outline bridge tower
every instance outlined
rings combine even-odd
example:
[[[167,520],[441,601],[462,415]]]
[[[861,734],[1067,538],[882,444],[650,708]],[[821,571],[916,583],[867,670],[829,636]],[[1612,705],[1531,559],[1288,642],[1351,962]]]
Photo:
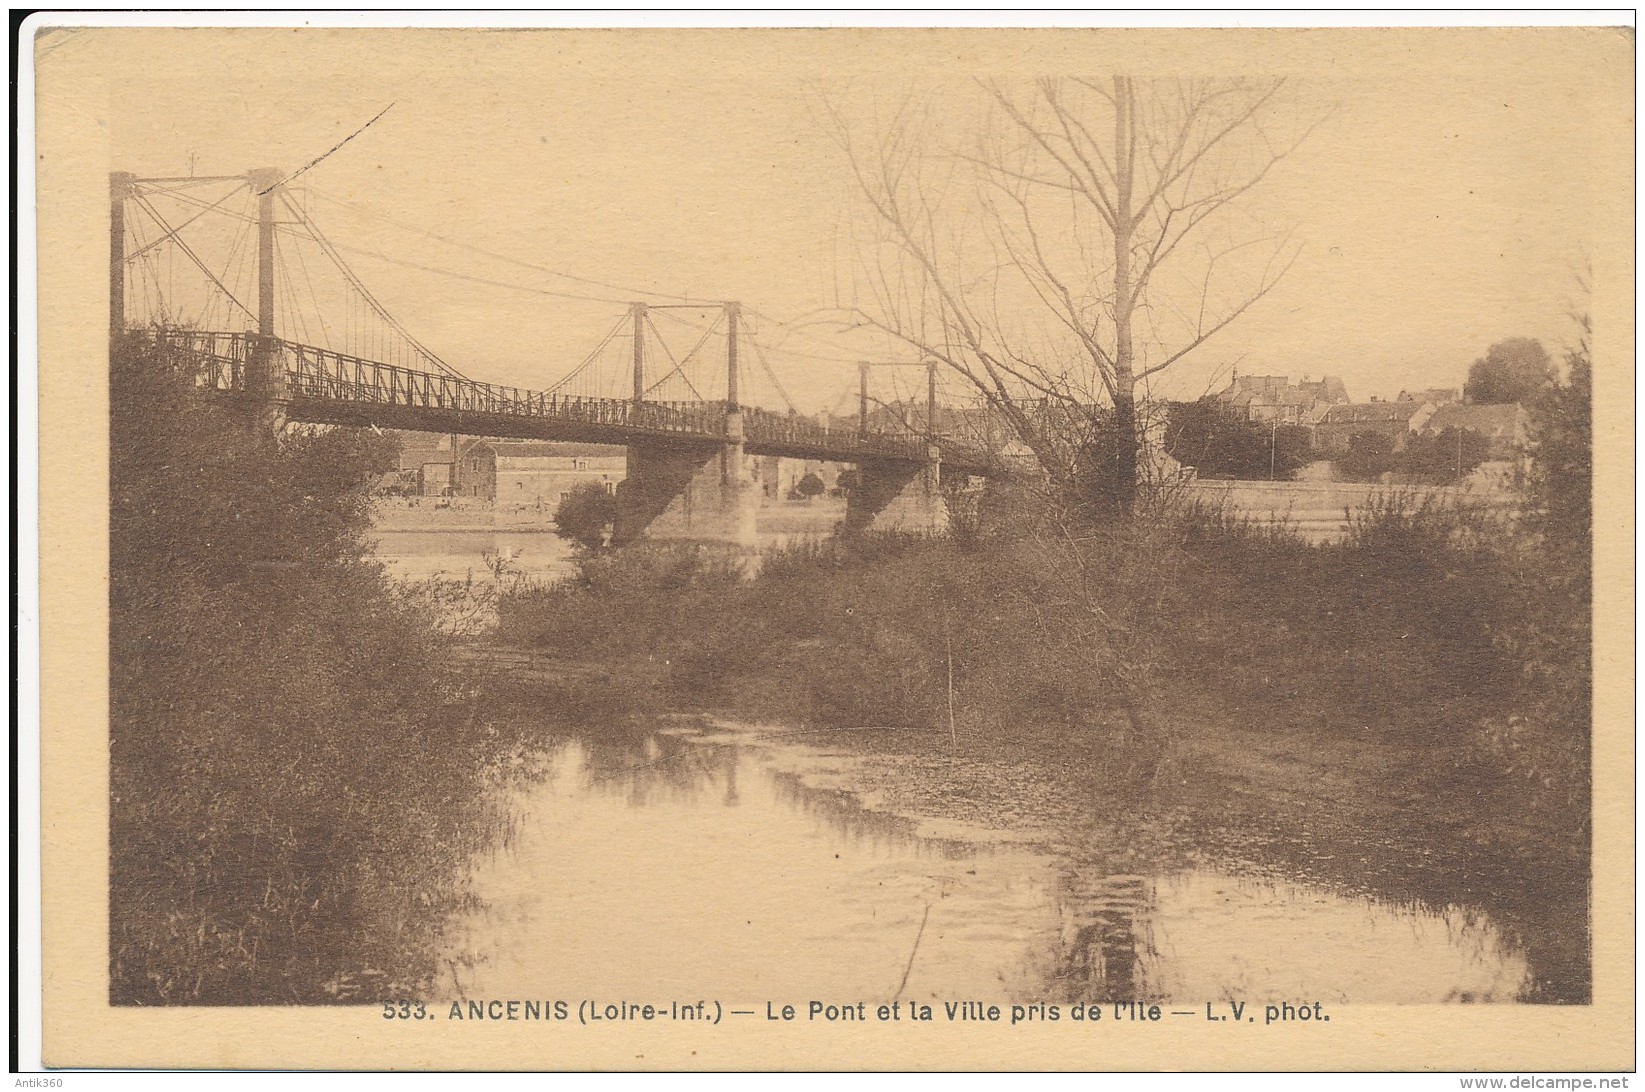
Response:
[[[136,175],[128,172],[110,172],[110,297],[109,328],[111,354],[125,332],[125,298],[126,280],[125,223],[126,202],[134,193]]]
[[[256,332],[248,332],[249,362],[244,378],[244,393],[251,412],[271,434],[283,430],[290,400],[285,381],[284,368],[275,344],[275,302],[274,199],[285,176],[275,167],[249,171],[243,176],[227,176],[202,179],[140,179],[130,172],[110,172],[110,282],[109,315],[110,349],[112,354],[126,333],[127,257],[125,243],[128,201],[139,195],[138,182],[158,183],[188,181],[226,182],[243,179],[258,197],[258,295]]]
[[[628,446],[626,480],[619,486],[613,541],[622,545],[640,538],[718,543],[744,551],[756,546],[756,520],[760,492],[745,450],[745,434],[738,379],[738,341],[741,304],[733,301],[723,304],[727,333],[727,395],[723,408],[722,442],[711,444],[662,438]],[[636,303],[633,307],[634,340],[634,402],[637,409],[644,396],[644,327],[647,305]]]
[[[259,168],[247,172],[247,180],[258,199],[258,291],[256,336],[252,338],[247,378],[247,394],[258,423],[271,434],[277,435],[284,430],[291,398],[286,384],[284,365],[276,343],[275,278],[275,235],[274,202],[285,176],[278,168]]]

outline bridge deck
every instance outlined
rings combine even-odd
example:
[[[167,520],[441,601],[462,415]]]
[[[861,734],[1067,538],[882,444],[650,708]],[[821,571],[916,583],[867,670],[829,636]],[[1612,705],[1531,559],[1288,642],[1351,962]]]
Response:
[[[278,354],[288,402],[287,419],[310,423],[381,427],[482,436],[627,445],[638,442],[691,446],[725,443],[727,438],[725,406],[717,402],[636,402],[628,400],[570,397],[398,367],[317,347],[240,332],[214,332],[164,328],[135,332],[193,360],[199,386],[226,394],[247,394],[251,362],[258,351]],[[741,406],[745,449],[749,454],[848,462],[925,462],[926,438],[910,434],[828,429],[807,418]],[[987,455],[947,442],[942,445],[943,464],[955,470],[983,476],[993,471]]]

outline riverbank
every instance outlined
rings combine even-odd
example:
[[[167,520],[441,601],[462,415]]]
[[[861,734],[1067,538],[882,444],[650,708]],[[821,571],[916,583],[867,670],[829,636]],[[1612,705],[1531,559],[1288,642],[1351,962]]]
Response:
[[[372,527],[379,534],[415,532],[460,534],[501,531],[549,533],[554,531],[553,509],[533,505],[496,503],[475,498],[378,497],[373,500]],[[763,535],[830,534],[844,519],[846,502],[843,498],[817,497],[801,501],[767,500],[760,507],[756,519],[758,532]]]
[[[1071,838],[1103,868],[1123,873],[1134,862],[1227,861],[1439,905],[1476,905],[1540,940],[1534,1000],[1582,1001],[1587,995],[1586,707],[1523,669],[1531,646],[1540,665],[1582,653],[1549,637],[1554,598],[1487,531],[1461,536],[1455,517],[1410,511],[1362,523],[1343,545],[1317,547],[1287,536],[1214,522],[1177,525],[1169,541],[1020,539],[964,544],[906,540],[774,554],[750,582],[710,555],[643,551],[585,561],[581,579],[555,589],[534,589],[503,603],[500,637],[548,655],[606,667],[623,717],[682,708],[825,734],[829,746],[870,758],[848,787],[877,805],[945,821],[981,821],[1039,837]]]

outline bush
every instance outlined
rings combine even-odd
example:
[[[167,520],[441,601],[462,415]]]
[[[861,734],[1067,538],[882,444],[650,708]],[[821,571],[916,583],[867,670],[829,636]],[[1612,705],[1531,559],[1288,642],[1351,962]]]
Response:
[[[1289,480],[1295,472],[1312,460],[1312,436],[1306,427],[1291,425],[1274,426],[1251,421],[1211,397],[1194,402],[1167,404],[1164,451],[1184,466],[1194,466],[1201,478],[1227,478],[1249,480]]]
[[[1348,480],[1366,482],[1378,481],[1396,466],[1393,440],[1388,436],[1374,432],[1359,432],[1350,436],[1346,452],[1335,461],[1336,467]]]
[[[1485,719],[1481,732],[1481,746],[1514,780],[1532,806],[1566,828],[1586,835],[1590,828],[1593,657],[1592,650],[1592,435],[1591,364],[1585,339],[1568,356],[1566,381],[1545,387],[1532,404],[1532,458],[1524,526],[1527,534],[1506,542],[1514,557],[1512,591],[1516,623],[1497,634],[1497,646],[1518,665],[1514,708]]]
[[[1486,438],[1474,430],[1448,427],[1436,435],[1418,434],[1411,436],[1405,449],[1396,460],[1398,468],[1411,479],[1442,484],[1456,481],[1468,475],[1489,457],[1489,446]]]
[[[585,482],[575,486],[556,508],[554,518],[556,533],[587,550],[597,550],[603,546],[616,518],[616,500],[601,483]]]
[[[279,440],[191,391],[186,366],[136,338],[112,361],[110,578],[110,924],[111,1002],[119,1004],[291,1004],[409,996],[432,971],[432,936],[443,908],[456,898],[461,863],[488,833],[484,785],[499,747],[444,664],[444,642],[428,617],[382,575],[366,547],[370,482],[393,458],[391,442],[357,430],[292,430]]]

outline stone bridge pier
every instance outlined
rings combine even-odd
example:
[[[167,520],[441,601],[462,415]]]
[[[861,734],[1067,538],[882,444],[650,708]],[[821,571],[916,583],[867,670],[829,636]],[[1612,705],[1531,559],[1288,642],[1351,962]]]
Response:
[[[708,446],[689,445],[637,444],[627,447],[626,479],[617,488],[617,512],[613,532],[613,544],[622,545],[640,539],[711,542],[751,551],[756,547],[756,520],[761,495],[756,462],[745,454],[739,419],[728,420],[729,442]]]
[[[929,447],[925,463],[885,460],[866,460],[858,464],[858,486],[849,493],[844,532],[849,535],[871,530],[922,533],[944,533],[948,527],[948,511],[940,486],[940,451],[935,445]]]

